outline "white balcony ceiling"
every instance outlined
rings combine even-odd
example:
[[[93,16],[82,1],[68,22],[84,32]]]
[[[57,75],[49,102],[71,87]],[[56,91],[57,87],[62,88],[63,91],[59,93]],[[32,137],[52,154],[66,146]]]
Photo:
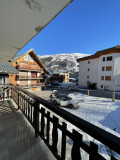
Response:
[[[23,48],[25,44],[26,44],[36,35],[51,21],[73,0],[0,0],[0,62],[6,62],[12,58],[19,50]]]

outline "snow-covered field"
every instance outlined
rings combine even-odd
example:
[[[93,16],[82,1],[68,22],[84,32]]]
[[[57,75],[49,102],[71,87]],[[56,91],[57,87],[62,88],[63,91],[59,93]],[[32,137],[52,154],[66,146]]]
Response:
[[[79,107],[77,110],[73,110],[66,108],[64,108],[64,109],[81,118],[109,132],[119,137],[120,137],[120,101],[116,100],[116,101],[114,104],[111,99],[94,97],[89,96],[79,93],[78,93],[69,94],[69,96],[78,100],[79,102]],[[97,144],[98,144],[99,148],[99,152],[108,160],[109,160],[109,155],[111,154],[111,150],[110,150],[88,135],[86,134],[84,134],[84,141],[89,143],[91,140]],[[83,153],[83,159],[86,160],[88,159],[88,155],[84,152]],[[72,130],[73,128],[73,124],[72,126],[69,122],[68,125],[69,130]],[[120,156],[112,152],[112,154],[116,155],[117,158],[120,159]],[[83,133],[82,131],[79,132]],[[70,157],[67,158],[70,159]]]
[[[71,96],[71,97],[77,99],[79,103],[78,102],[79,107],[75,109],[71,109],[62,107],[61,108],[81,118],[101,128],[115,135],[120,138],[120,100],[116,100],[116,101],[114,104],[111,99],[96,97],[89,96],[89,98],[87,95],[79,93],[73,93],[68,95]],[[73,129],[75,129],[83,135],[83,140],[88,146],[90,142],[91,141],[97,144],[98,146],[98,150],[100,154],[105,157],[106,160],[110,160],[110,156],[113,155],[119,160],[120,160],[120,155],[119,155],[108,148],[78,128],[77,128],[70,123],[58,116],[53,113],[51,113],[51,117],[54,115],[58,117],[59,119],[59,123],[64,122],[67,124],[67,128],[71,133]],[[73,144],[72,140],[68,137],[67,138],[66,143],[67,141],[66,152],[66,160],[71,160],[71,151]],[[61,152],[61,142],[62,134],[60,130],[58,130],[58,149],[59,155]],[[86,152],[81,149],[82,159],[83,160],[89,160],[89,156]],[[50,130],[50,136],[51,146],[52,144],[52,129],[53,127],[51,123]]]

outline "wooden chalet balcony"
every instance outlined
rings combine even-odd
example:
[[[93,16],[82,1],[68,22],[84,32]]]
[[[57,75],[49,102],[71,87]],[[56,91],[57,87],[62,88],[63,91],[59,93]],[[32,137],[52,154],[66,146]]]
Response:
[[[28,84],[18,84],[16,85],[22,88],[27,88],[28,86]]]
[[[44,79],[46,77],[44,76],[39,76],[40,79]]]
[[[44,76],[38,76],[30,75],[32,76],[24,75],[16,75],[16,78],[19,79],[44,79]]]
[[[43,68],[39,69],[38,67],[34,67],[25,65],[26,66],[20,65],[19,64],[16,68],[19,70],[24,71],[33,71],[40,72],[45,70]]]
[[[34,85],[34,87],[41,86],[45,86],[45,83],[38,83],[34,84],[32,84],[28,85],[33,87]]]
[[[22,88],[28,88],[32,87],[45,86],[45,83],[38,83],[34,84],[18,84],[16,85]]]
[[[1,118],[0,127],[0,137],[1,137],[0,141],[2,145],[2,152],[0,152],[0,156],[1,160],[8,156],[11,159],[28,159],[32,156],[36,160],[40,159],[53,160],[55,159],[60,160],[68,160],[66,155],[70,155],[69,159],[74,160],[84,160],[85,153],[88,155],[86,160],[119,160],[120,154],[120,138],[92,124],[78,117],[39,97],[14,85],[10,84],[10,88],[9,88],[11,95],[10,94],[11,99],[8,100],[1,104],[0,105],[0,120]],[[99,152],[98,147],[98,140],[102,146],[100,147],[104,146],[105,153],[108,157],[106,158]],[[84,141],[82,137],[86,134],[90,136],[89,142]],[[72,131],[69,127],[70,123],[73,127]],[[32,155],[33,151],[35,153]],[[67,146],[70,145],[70,148]],[[51,155],[50,150],[52,153]]]

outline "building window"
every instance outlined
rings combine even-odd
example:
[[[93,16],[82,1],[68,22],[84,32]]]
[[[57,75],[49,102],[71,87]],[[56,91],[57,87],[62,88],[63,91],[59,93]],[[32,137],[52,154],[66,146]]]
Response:
[[[103,61],[105,61],[105,57],[103,57]]]
[[[103,85],[101,85],[101,88],[103,88]]]
[[[111,71],[112,70],[112,66],[106,66],[106,71]]]
[[[88,70],[89,71],[90,71],[89,67]]]
[[[105,81],[111,81],[111,76],[105,76]]]
[[[112,61],[112,56],[109,56],[109,58],[108,56],[106,60],[108,61]]]
[[[101,76],[101,80],[104,80],[104,76]]]
[[[102,71],[105,71],[105,67],[102,67]]]
[[[90,61],[88,61],[88,64],[90,64]]]
[[[86,77],[89,79],[89,76]]]

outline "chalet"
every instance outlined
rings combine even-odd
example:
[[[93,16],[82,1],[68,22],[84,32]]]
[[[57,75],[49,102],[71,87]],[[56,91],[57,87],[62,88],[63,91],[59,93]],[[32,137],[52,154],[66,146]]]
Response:
[[[19,71],[19,75],[13,74],[10,75],[10,82],[29,91],[36,91],[44,89],[45,85],[45,76],[46,70],[37,56],[33,49],[31,49],[25,53],[13,59],[15,60],[12,61],[12,65]]]

